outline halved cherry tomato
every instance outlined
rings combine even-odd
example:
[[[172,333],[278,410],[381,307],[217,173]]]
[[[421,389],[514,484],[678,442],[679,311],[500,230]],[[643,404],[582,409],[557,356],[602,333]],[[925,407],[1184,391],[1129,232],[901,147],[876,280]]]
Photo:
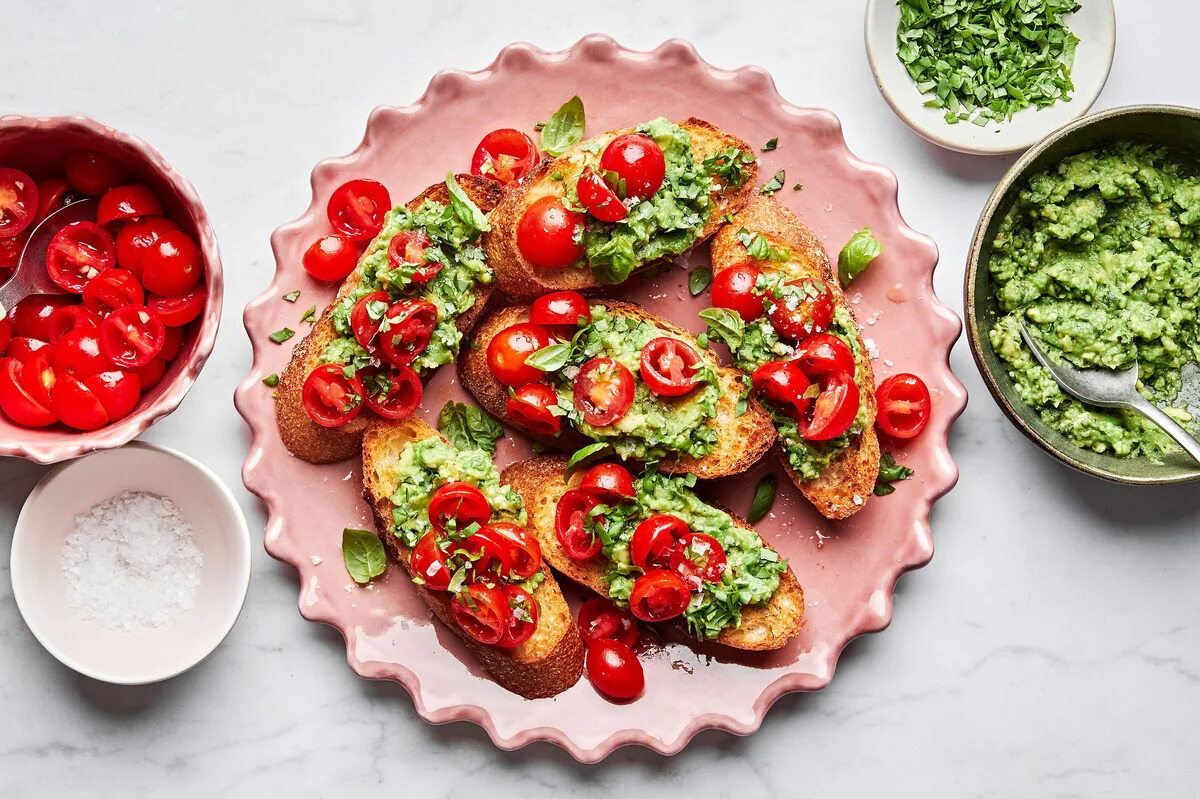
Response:
[[[487,360],[490,372],[499,382],[505,385],[515,387],[539,381],[545,372],[525,363],[530,355],[552,344],[553,340],[548,330],[540,325],[532,323],[518,323],[503,329],[492,338],[487,347]]]
[[[424,535],[410,553],[409,563],[413,573],[423,581],[423,587],[435,591],[446,591],[453,575],[446,554],[438,544],[438,536],[431,532]]]
[[[390,306],[390,297],[387,291],[377,291],[364,296],[357,301],[351,311],[350,317],[351,327],[357,341],[365,348],[371,351],[376,349],[375,339],[382,321]]]
[[[389,242],[388,251],[388,260],[391,267],[395,268],[403,264],[418,265],[411,278],[412,283],[423,283],[429,281],[441,271],[443,264],[439,261],[426,261],[424,255],[426,250],[433,243],[424,231],[405,230],[395,234]]]
[[[427,348],[431,340],[438,321],[438,309],[429,301],[407,298],[394,303],[388,310],[381,325],[378,339],[382,356],[397,366],[408,366]]]
[[[530,137],[520,131],[511,128],[494,130],[484,136],[474,152],[471,163],[471,174],[490,178],[503,183],[507,183],[518,180],[532,169],[538,160],[538,150]]]
[[[133,372],[138,378],[143,392],[147,391],[161,381],[166,369],[166,362],[161,358],[156,358],[143,366],[136,368]]]
[[[30,176],[19,170],[7,168],[0,168],[0,238],[11,238],[19,235],[35,222],[39,207],[39,196],[37,184]]]
[[[718,272],[713,279],[711,294],[713,306],[733,310],[745,321],[752,321],[764,314],[763,294],[756,289],[757,283],[763,272],[751,262],[747,261],[729,267]]]
[[[14,269],[19,263],[22,251],[29,238],[28,232],[12,237],[0,239],[0,270],[6,270]],[[0,284],[9,278],[6,273],[0,279]]]
[[[514,523],[502,521],[489,524],[484,529],[507,542],[509,549],[509,569],[512,576],[521,579],[532,577],[540,568],[542,561],[540,544],[534,535],[526,528]]]
[[[504,595],[509,607],[509,618],[507,627],[497,645],[504,648],[514,648],[531,638],[536,629],[539,613],[537,604],[532,595],[518,584],[503,584],[500,589]]]
[[[70,189],[69,183],[64,178],[48,178],[38,182],[38,209],[35,224],[39,223],[47,217],[62,207]]]
[[[79,294],[87,282],[102,272],[115,266],[116,258],[115,242],[108,232],[94,223],[79,221],[64,226],[57,231],[51,240],[46,253],[46,268],[51,279],[65,290]]]
[[[24,337],[13,337],[8,344],[5,354],[23,361],[39,350],[46,349],[46,356],[52,355],[53,350],[48,342],[36,339]]]
[[[624,466],[614,463],[603,463],[592,467],[586,472],[580,485],[580,489],[591,494],[606,503],[614,503],[626,499],[633,498],[635,494],[632,475]]]
[[[198,246],[193,238],[181,230],[162,233],[146,252],[142,260],[143,269],[140,279],[148,292],[165,296],[173,296],[185,293],[197,285],[203,273],[204,264]]]
[[[591,312],[586,298],[577,291],[560,291],[543,295],[534,300],[530,307],[529,322],[543,326],[554,336],[565,339],[572,338],[580,325],[591,323]]]
[[[166,334],[165,326],[152,311],[144,306],[130,305],[115,311],[103,320],[100,329],[100,340],[101,352],[117,366],[130,369],[142,366],[157,356],[162,349]]]
[[[928,389],[920,377],[907,373],[901,373],[885,379],[876,390],[878,409],[877,423],[883,431],[894,438],[909,439],[918,435],[925,427],[929,420],[932,402]]]
[[[101,352],[99,330],[94,327],[78,327],[62,335],[54,345],[51,363],[56,374],[61,375],[70,373],[81,378],[101,372],[113,369],[113,363]]]
[[[812,398],[808,393],[810,381],[801,369],[794,362],[772,361],[757,368],[752,375],[752,385],[758,391],[772,404],[793,418],[800,419],[811,405]]]
[[[566,267],[578,260],[583,253],[583,248],[576,240],[576,233],[585,220],[582,214],[567,209],[560,199],[554,196],[545,196],[535,201],[526,208],[517,226],[517,246],[522,255],[535,267],[550,268]]]
[[[457,481],[444,484],[431,497],[428,509],[428,515],[434,530],[441,532],[453,521],[455,530],[461,530],[472,524],[486,525],[491,515],[491,510],[485,497],[478,488],[468,482]]]
[[[625,196],[640,199],[648,198],[657,192],[665,178],[665,160],[662,150],[651,137],[639,133],[620,135],[612,140],[601,155],[599,168],[605,172],[614,172],[625,184]]]
[[[854,376],[856,369],[853,353],[844,341],[835,335],[824,333],[818,333],[803,340],[798,346],[793,360],[810,380],[826,374],[841,373]]]
[[[64,336],[71,331],[82,328],[89,329],[97,329],[101,323],[101,318],[81,305],[70,305],[55,309],[51,315],[47,326],[49,344],[56,344]]]
[[[460,628],[470,637],[482,643],[491,645],[499,643],[509,626],[511,614],[506,595],[498,588],[481,583],[475,583],[465,587],[450,603],[452,616]]]
[[[538,435],[556,436],[561,430],[561,419],[550,409],[557,405],[558,397],[555,391],[548,385],[541,383],[530,383],[515,389],[506,402],[506,414],[515,423]]]
[[[594,358],[583,364],[576,378],[573,389],[575,406],[582,414],[586,422],[597,427],[610,425],[622,419],[633,403],[635,388],[633,375],[622,363],[610,358]]]
[[[768,315],[773,327],[784,338],[795,340],[802,340],[813,334],[824,332],[832,322],[834,307],[832,294],[826,286],[819,281],[806,278],[801,280],[791,281],[786,285],[800,288],[799,294],[789,292],[782,297],[773,300]]]
[[[144,270],[145,259],[151,249],[164,234],[180,230],[179,226],[171,220],[164,217],[146,217],[121,227],[116,236],[117,261],[120,267],[129,271],[140,280]]]
[[[164,332],[163,345],[157,357],[167,362],[172,361],[179,353],[182,347],[183,341],[183,332],[180,328],[174,327],[167,327]]]
[[[168,328],[178,328],[184,326],[198,317],[203,310],[207,297],[206,287],[201,286],[181,295],[167,297],[157,296],[151,296],[147,304],[150,309],[154,311]],[[85,289],[85,300],[87,293]]]
[[[136,406],[140,398],[142,389],[140,380],[134,373],[116,369],[112,369],[83,377],[82,383],[97,397],[104,409],[107,417],[107,424],[126,417]]]
[[[142,305],[145,299],[144,291],[137,279],[131,272],[118,268],[114,268],[101,273],[85,285],[82,292],[83,304],[90,311],[102,317],[119,308],[129,305]]]
[[[348,182],[335,189],[330,198],[327,207],[328,220],[336,231],[355,241],[370,239],[377,235],[382,228],[386,214],[391,208],[390,196],[386,188],[379,182],[367,179],[357,179]]]
[[[648,622],[660,622],[679,616],[687,609],[691,595],[690,589],[682,577],[674,572],[662,569],[654,569],[646,572],[635,581],[630,598],[630,611],[638,619]]]
[[[472,534],[463,540],[455,542],[455,547],[468,554],[471,560],[471,572],[476,580],[488,580],[494,582],[498,576],[507,574],[512,568],[512,550],[507,539],[498,532],[494,526],[488,525],[481,527]]]
[[[821,392],[813,402],[811,419],[800,427],[800,435],[807,440],[822,441],[837,437],[850,428],[854,421],[859,407],[859,389],[851,376],[840,373],[823,376],[820,384]]]
[[[706,582],[720,582],[727,568],[727,560],[724,548],[715,538],[706,534],[693,532],[682,536],[671,556],[671,570],[680,575],[693,590],[697,590]]]
[[[697,384],[696,377],[701,361],[699,353],[687,343],[671,337],[658,337],[648,342],[642,350],[640,360],[640,373],[648,388],[656,395],[670,397],[682,396],[693,390]]]
[[[644,570],[663,569],[670,567],[673,553],[680,539],[691,533],[687,523],[677,516],[670,514],[658,513],[650,516],[641,522],[635,530],[630,542],[630,556],[634,564]]]
[[[619,641],[605,638],[588,647],[585,663],[589,678],[598,691],[614,699],[623,700],[633,699],[644,691],[645,681],[643,667],[630,647]]]
[[[592,597],[585,601],[581,607],[578,616],[578,626],[585,645],[590,647],[603,640],[615,640],[632,648],[638,640],[639,630],[636,621],[628,611],[618,608],[608,600],[600,597]]]
[[[594,496],[578,489],[571,489],[564,493],[557,503],[555,513],[555,529],[557,538],[569,557],[575,560],[588,560],[600,553],[602,546],[600,537],[587,528],[603,524],[603,516],[590,517],[590,512],[601,502]]]
[[[332,234],[318,238],[306,251],[302,257],[302,265],[306,272],[315,279],[325,281],[339,281],[344,279],[354,270],[358,260],[358,250],[354,243],[346,237],[338,234]]]
[[[50,341],[50,318],[57,309],[73,304],[76,298],[62,295],[42,294],[32,294],[20,299],[11,310],[11,318],[13,326],[13,336],[34,339],[46,342]]]
[[[619,197],[608,185],[603,178],[588,165],[583,171],[577,183],[577,193],[580,202],[593,217],[604,222],[616,222],[628,216],[628,210]]]
[[[2,316],[0,319],[0,355],[4,354],[12,337],[12,324],[9,316]]]
[[[116,159],[106,154],[92,150],[73,150],[65,156],[64,170],[66,178],[73,188],[89,196],[98,196],[121,183],[124,177],[124,169]]]
[[[108,416],[98,397],[77,376],[70,374],[57,374],[51,394],[54,411],[62,423],[75,429],[87,431],[100,428],[108,422]]]
[[[49,390],[42,381],[42,369],[49,373],[51,387],[53,383],[53,372],[49,368],[44,354],[40,358],[32,357],[22,360],[15,357],[0,358],[0,408],[9,419],[20,425],[28,427],[43,427],[54,423],[57,419],[50,398]]]
[[[136,221],[146,217],[163,215],[164,211],[161,201],[151,188],[143,184],[131,184],[112,188],[105,192],[100,200],[97,212],[97,223],[103,225],[110,225]]]
[[[310,417],[316,424],[330,428],[343,426],[359,414],[363,403],[364,388],[357,375],[346,377],[345,365],[331,363],[317,367],[307,377],[302,389],[302,401]]]
[[[365,401],[368,408],[386,419],[397,420],[407,418],[416,410],[420,403],[424,391],[418,374],[411,368],[406,366],[392,365],[390,369],[375,371],[360,370],[365,394]]]

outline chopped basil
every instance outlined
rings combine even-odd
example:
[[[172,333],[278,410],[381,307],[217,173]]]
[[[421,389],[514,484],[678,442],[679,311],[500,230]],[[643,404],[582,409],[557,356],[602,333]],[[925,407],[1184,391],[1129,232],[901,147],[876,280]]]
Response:
[[[841,251],[838,258],[838,269],[839,279],[842,285],[846,286],[863,272],[871,262],[882,253],[883,247],[874,237],[869,228],[863,228],[854,235]]]
[[[566,467],[568,471],[580,463],[597,454],[608,449],[610,445],[604,442],[594,442],[575,451],[569,458]]]
[[[343,532],[342,548],[346,569],[356,583],[365,584],[375,577],[381,575],[386,567],[386,555],[383,545],[375,534],[369,531],[351,528],[345,528]]]
[[[300,290],[294,290],[282,295],[282,300],[293,303],[298,299],[301,294]]]
[[[747,250],[750,257],[756,260],[770,260],[778,262],[786,262],[790,256],[790,251],[786,248],[772,247],[765,237],[758,233],[751,233],[743,228],[736,234],[739,240]]]
[[[736,147],[732,146],[703,159],[702,165],[708,175],[724,177],[729,186],[736,188],[742,185],[746,178],[746,166],[755,163],[758,158],[751,152],[745,152]]]
[[[794,191],[799,191],[803,189],[803,184],[799,183],[795,183],[792,187]]]
[[[692,269],[689,275],[688,283],[689,291],[692,296],[697,296],[707,289],[712,281],[712,270],[710,266],[702,264]]]
[[[565,177],[563,171],[557,170],[548,176],[551,180],[558,181],[562,181]]]
[[[892,483],[910,478],[914,473],[913,469],[896,463],[893,456],[889,453],[885,453],[881,458],[876,482],[873,493],[877,496],[885,496],[894,492],[895,488]]]
[[[772,506],[776,495],[776,478],[774,473],[769,473],[760,480],[756,487],[747,517],[749,523],[754,524],[763,519]]]
[[[285,328],[274,332],[269,335],[269,339],[276,344],[280,344],[290,339],[295,335],[295,331],[285,327]]]
[[[572,348],[570,343],[564,342],[559,342],[547,346],[529,355],[525,362],[527,365],[545,372],[552,372],[561,369],[566,363],[571,353]]]
[[[762,148],[763,151],[771,151],[776,149],[778,145],[778,137],[773,137],[767,141]]]
[[[438,430],[459,450],[478,449],[494,455],[496,448],[496,440],[503,435],[503,429],[497,421],[481,409],[469,404],[450,401],[443,406],[438,419]]]
[[[540,147],[552,156],[560,156],[582,140],[585,128],[585,113],[582,101],[577,94],[562,105],[544,125],[540,131]]]
[[[785,170],[781,168],[774,176],[771,180],[766,183],[761,190],[761,194],[770,195],[784,187],[786,178]]]
[[[472,227],[479,232],[485,232],[490,230],[490,225],[487,218],[458,184],[452,172],[448,172],[445,182],[450,196],[450,206],[457,218],[463,223]]]
[[[269,387],[276,387],[279,382],[279,374],[273,373],[264,378],[262,381],[263,384]]]
[[[315,319],[316,313],[316,306],[312,304],[304,313],[299,320],[301,323],[306,322],[311,322]]]

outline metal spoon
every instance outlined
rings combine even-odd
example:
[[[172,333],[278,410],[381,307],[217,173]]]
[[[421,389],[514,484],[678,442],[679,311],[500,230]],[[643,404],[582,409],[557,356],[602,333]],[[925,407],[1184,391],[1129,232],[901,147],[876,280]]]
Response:
[[[1024,319],[1017,316],[1022,337],[1037,361],[1049,371],[1063,391],[1084,402],[1095,406],[1128,409],[1138,412],[1156,424],[1196,461],[1200,463],[1200,443],[1168,415],[1141,395],[1136,388],[1139,371],[1138,363],[1122,371],[1099,368],[1079,369],[1064,361],[1060,362],[1052,361],[1045,353],[1026,327]]]
[[[21,298],[32,294],[61,294],[66,293],[50,279],[46,269],[46,253],[52,238],[63,226],[80,221],[95,221],[99,201],[94,198],[85,198],[69,204],[52,213],[34,228],[22,251],[17,266],[8,280],[0,288],[0,318],[4,317]]]

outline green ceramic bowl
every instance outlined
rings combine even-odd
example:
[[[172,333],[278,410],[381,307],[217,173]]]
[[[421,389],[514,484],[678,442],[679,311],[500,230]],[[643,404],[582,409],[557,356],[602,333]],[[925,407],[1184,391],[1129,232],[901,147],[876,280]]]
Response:
[[[1169,146],[1195,166],[1200,165],[1200,109],[1160,105],[1140,105],[1116,108],[1087,116],[1054,132],[1026,152],[1003,177],[990,196],[977,225],[968,258],[964,289],[968,341],[976,362],[990,392],[1003,411],[1024,435],[1062,462],[1091,475],[1127,484],[1167,484],[1200,480],[1200,467],[1180,451],[1158,464],[1142,458],[1121,458],[1084,449],[1047,425],[1038,414],[1017,396],[1013,382],[992,348],[987,335],[999,315],[988,270],[992,242],[1000,223],[1029,177],[1067,156],[1119,141],[1145,141]]]

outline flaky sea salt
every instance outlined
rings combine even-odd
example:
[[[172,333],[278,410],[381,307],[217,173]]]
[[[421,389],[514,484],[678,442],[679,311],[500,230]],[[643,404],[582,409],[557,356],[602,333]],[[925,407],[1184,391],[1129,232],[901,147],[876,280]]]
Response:
[[[69,605],[84,621],[95,621],[106,627],[130,632],[167,625],[193,608],[201,577],[203,557],[194,540],[192,529],[171,499],[143,492],[125,491],[76,516],[73,531],[68,535],[61,553],[61,568],[67,584]]]

